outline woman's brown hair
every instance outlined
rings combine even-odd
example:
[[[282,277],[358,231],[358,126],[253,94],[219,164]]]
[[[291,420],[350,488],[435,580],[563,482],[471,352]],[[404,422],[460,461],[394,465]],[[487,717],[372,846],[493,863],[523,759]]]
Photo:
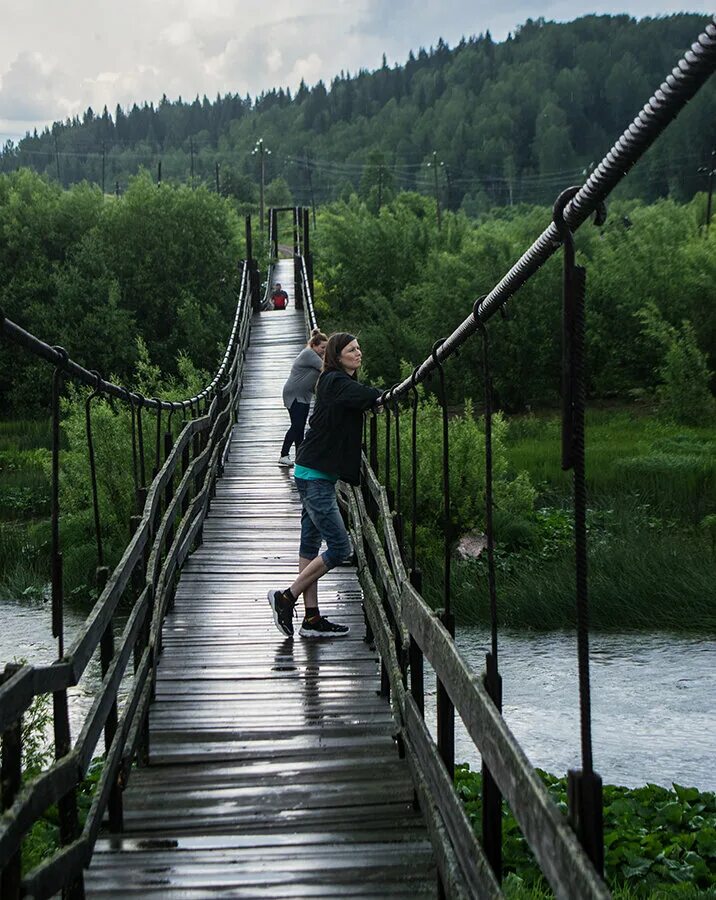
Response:
[[[320,344],[328,341],[328,336],[317,327],[312,329],[308,344],[309,347],[314,347]]]
[[[345,348],[349,344],[356,339],[353,334],[345,332],[339,332],[331,335],[328,340],[323,360],[322,372],[337,371],[345,371],[342,366],[339,358],[341,353]],[[357,373],[353,373],[353,378],[357,377]]]

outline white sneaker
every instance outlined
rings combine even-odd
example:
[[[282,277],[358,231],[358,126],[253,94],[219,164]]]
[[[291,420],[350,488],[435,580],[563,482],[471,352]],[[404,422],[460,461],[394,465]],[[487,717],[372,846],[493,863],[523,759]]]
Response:
[[[290,467],[294,465],[294,463],[288,455],[279,458],[278,465],[286,467]]]

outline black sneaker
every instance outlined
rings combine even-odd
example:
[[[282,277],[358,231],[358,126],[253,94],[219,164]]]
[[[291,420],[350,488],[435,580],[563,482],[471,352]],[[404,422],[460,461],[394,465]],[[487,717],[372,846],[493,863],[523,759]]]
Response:
[[[350,630],[349,626],[330,622],[330,621],[321,615],[311,620],[304,618],[303,622],[299,631],[300,637],[313,638],[338,638],[347,636]]]
[[[286,598],[283,591],[275,589],[270,589],[267,595],[269,604],[272,610],[275,624],[279,631],[287,637],[293,637],[294,631],[292,619],[295,603]]]

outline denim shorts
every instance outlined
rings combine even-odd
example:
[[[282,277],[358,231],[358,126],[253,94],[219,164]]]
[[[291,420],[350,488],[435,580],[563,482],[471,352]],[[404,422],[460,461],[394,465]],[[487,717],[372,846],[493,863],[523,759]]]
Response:
[[[294,478],[302,503],[300,557],[311,560],[318,556],[322,540],[326,541],[327,549],[321,556],[328,569],[332,569],[351,556],[353,549],[337,504],[335,483],[324,479],[308,480],[300,478]]]

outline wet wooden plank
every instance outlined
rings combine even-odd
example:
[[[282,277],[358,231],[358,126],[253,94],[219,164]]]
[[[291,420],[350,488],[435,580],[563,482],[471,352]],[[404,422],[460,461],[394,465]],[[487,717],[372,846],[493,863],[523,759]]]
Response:
[[[422,816],[413,809],[413,787],[408,766],[398,756],[389,704],[379,696],[379,664],[375,651],[365,643],[360,588],[354,568],[340,566],[323,579],[318,590],[322,611],[352,626],[350,637],[335,642],[288,641],[276,631],[265,595],[270,586],[283,587],[294,579],[300,530],[300,503],[289,471],[275,465],[289,420],[280,400],[284,380],[306,337],[302,314],[292,309],[254,316],[245,382],[227,464],[203,530],[204,544],[187,560],[164,628],[155,699],[150,710],[150,766],[134,772],[124,796],[126,829],[123,835],[99,840],[87,876],[87,896],[124,898],[291,897],[435,897],[436,865]],[[275,280],[292,283],[292,261],[287,261]]]

